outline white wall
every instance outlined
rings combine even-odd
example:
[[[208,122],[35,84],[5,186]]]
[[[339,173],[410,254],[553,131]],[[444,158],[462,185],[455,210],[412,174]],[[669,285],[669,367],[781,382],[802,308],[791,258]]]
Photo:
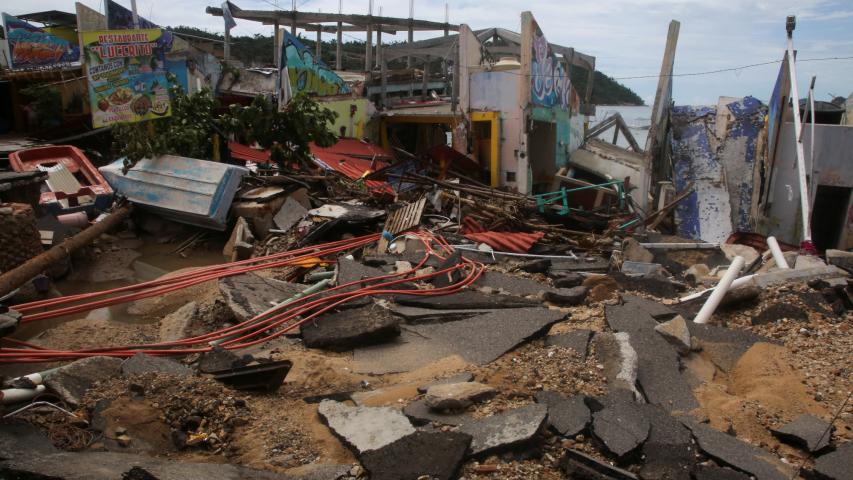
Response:
[[[500,111],[500,166],[499,185],[520,188],[517,181],[507,182],[507,172],[514,172],[516,180],[526,178],[527,162],[519,162],[519,155],[526,152],[524,145],[524,128],[522,114],[519,104],[519,83],[523,77],[519,74],[520,70],[508,70],[510,71],[478,72],[472,74],[470,78],[470,111]]]

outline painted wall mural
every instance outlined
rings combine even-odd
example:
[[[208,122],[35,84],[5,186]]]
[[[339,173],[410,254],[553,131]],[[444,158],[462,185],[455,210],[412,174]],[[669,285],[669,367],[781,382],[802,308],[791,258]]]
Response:
[[[133,14],[131,10],[119,4],[112,0],[108,0],[107,9],[107,15],[108,29],[115,30],[130,29],[134,29],[133,20]],[[146,29],[160,28],[158,25],[138,15],[139,29]]]
[[[3,13],[3,17],[10,53],[10,61],[12,69],[21,69],[43,67],[78,61],[80,56],[80,46],[67,40],[51,34],[11,15]]]
[[[569,110],[571,103],[571,85],[566,65],[551,49],[547,40],[537,23],[533,19],[532,24],[532,34],[531,89],[531,103],[545,107],[554,107]]]
[[[285,31],[282,48],[282,59],[281,64],[289,80],[292,93],[296,94],[302,92],[319,96],[327,96],[351,93],[350,89],[340,77],[320,59],[316,59],[309,49],[296,37]]]

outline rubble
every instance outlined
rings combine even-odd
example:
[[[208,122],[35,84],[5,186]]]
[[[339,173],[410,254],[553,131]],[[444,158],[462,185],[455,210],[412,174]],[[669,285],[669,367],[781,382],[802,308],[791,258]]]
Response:
[[[684,355],[690,351],[691,347],[691,334],[687,326],[685,319],[678,314],[676,317],[654,327],[654,330],[660,334],[675,347],[679,354]]]
[[[331,429],[351,448],[360,455],[372,450],[377,450],[416,432],[414,428],[405,416],[397,410],[386,407],[351,407],[339,402],[331,400],[324,400],[319,404],[318,412]]]
[[[123,361],[119,358],[100,356],[81,359],[61,367],[47,376],[44,381],[45,385],[58,394],[63,401],[71,405],[80,405],[85,394],[95,383],[117,377],[121,374]]]
[[[301,325],[301,334],[306,347],[342,351],[357,347],[384,343],[400,335],[399,320],[383,308],[376,306],[367,306],[338,312],[327,313]]]
[[[468,434],[473,438],[470,449],[470,454],[474,456],[480,456],[503,450],[532,439],[539,431],[545,421],[548,410],[544,405],[534,404],[491,416],[484,419],[464,423],[458,431]]]
[[[562,469],[569,478],[575,478],[587,480],[638,480],[637,476],[630,472],[613,466],[607,463],[576,450],[567,448],[560,462]]]
[[[639,407],[632,402],[617,401],[605,406],[602,410],[593,413],[592,430],[595,436],[602,441],[606,448],[616,456],[621,457],[627,454],[642,444],[649,435],[650,423]]]
[[[817,452],[828,446],[831,437],[832,429],[832,425],[812,415],[807,414],[803,414],[794,419],[793,421],[784,425],[779,428],[771,430],[774,435],[785,441],[802,447],[806,449],[810,452]]]
[[[305,288],[298,285],[269,278],[265,278],[253,273],[248,273],[240,275],[227,277],[219,280],[219,288],[235,318],[242,322],[248,320],[269,309],[276,303],[286,300],[301,292]]]
[[[462,410],[468,407],[474,403],[479,402],[493,396],[498,392],[492,387],[476,382],[463,382],[459,383],[447,383],[438,385],[434,385],[428,388],[424,400],[425,404],[432,409],[437,411],[456,410]]]
[[[188,376],[193,374],[191,369],[173,360],[165,358],[151,356],[140,352],[128,359],[123,361],[121,365],[121,373],[125,376],[131,376],[149,373],[160,373],[177,376]]]
[[[389,480],[407,478],[420,478],[425,476],[432,479],[447,480],[455,479],[473,437],[463,433],[455,432],[415,432],[377,449],[363,453],[360,458],[364,467],[370,474],[370,478],[376,480]]]
[[[189,336],[192,323],[200,312],[196,302],[191,301],[160,320],[159,337],[162,342],[170,342],[180,340]]]
[[[848,442],[839,446],[832,452],[818,457],[815,461],[814,471],[819,478],[831,480],[840,480],[850,478],[853,465],[853,442]]]
[[[554,345],[573,350],[582,360],[586,359],[588,351],[588,346],[593,333],[590,329],[577,329],[569,332],[555,335],[548,335],[545,342],[546,346],[552,346]]]
[[[557,392],[547,391],[541,391],[536,393],[535,397],[537,402],[547,405],[548,410],[547,423],[561,435],[568,437],[572,437],[580,433],[585,430],[591,419],[589,409],[586,405],[583,397],[579,395],[572,396],[567,398]]]
[[[758,480],[779,480],[791,478],[790,468],[783,464],[771,454],[729,435],[692,420],[684,420],[684,424],[692,431],[700,450],[712,458],[718,461],[754,476]]]

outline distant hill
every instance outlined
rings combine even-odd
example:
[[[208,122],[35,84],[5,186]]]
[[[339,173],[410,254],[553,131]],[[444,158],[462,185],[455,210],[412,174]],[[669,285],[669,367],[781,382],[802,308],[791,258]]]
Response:
[[[261,67],[274,65],[272,36],[256,35],[252,36],[232,36],[231,54],[233,59],[241,61],[246,67]],[[592,103],[600,105],[644,105],[643,100],[633,91],[604,74],[596,70],[592,98]],[[344,41],[342,48],[344,54],[343,69],[358,71],[363,69],[365,42],[357,41]],[[205,38],[223,40],[223,36],[193,27],[178,26],[167,28],[176,33],[183,33]],[[572,82],[582,96],[586,89],[587,72],[576,68],[572,70]],[[335,41],[323,41],[322,60],[330,65],[335,65]],[[389,62],[389,68],[404,68],[405,60]],[[316,42],[303,37],[299,39],[313,51]]]
[[[592,98],[592,103],[596,105],[624,105],[639,106],[644,105],[643,99],[637,95],[634,91],[599,71],[596,71],[593,87]],[[587,77],[587,71],[575,68],[571,74],[571,81],[581,96],[586,91]]]

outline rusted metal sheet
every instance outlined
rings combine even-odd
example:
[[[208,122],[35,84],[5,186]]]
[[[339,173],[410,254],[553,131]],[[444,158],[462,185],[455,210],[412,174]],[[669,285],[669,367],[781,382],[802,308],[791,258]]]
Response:
[[[324,148],[311,144],[311,150],[315,163],[327,170],[332,170],[342,174],[348,178],[357,181],[369,174],[390,166],[383,158],[388,159],[387,152],[377,146],[349,139],[342,139],[335,146]],[[387,182],[374,180],[364,180],[364,184],[371,193],[378,194],[394,194],[394,190]],[[371,159],[357,157],[352,155],[372,156]],[[348,154],[339,152],[357,152]],[[362,155],[367,153],[376,155]]]
[[[271,163],[271,154],[269,150],[260,150],[235,142],[229,142],[228,146],[231,154],[232,158],[244,161],[250,161],[256,163]]]

